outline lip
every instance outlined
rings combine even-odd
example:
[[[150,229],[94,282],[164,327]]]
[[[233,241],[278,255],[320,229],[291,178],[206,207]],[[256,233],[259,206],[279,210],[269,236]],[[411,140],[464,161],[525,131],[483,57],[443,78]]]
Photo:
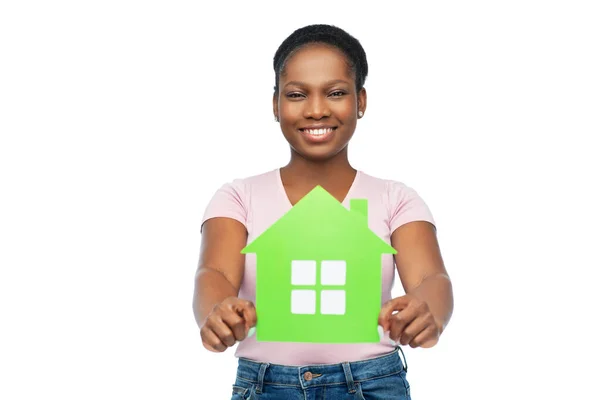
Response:
[[[337,129],[337,126],[325,125],[309,125],[311,126],[304,127],[299,129],[300,133],[308,142],[315,143],[320,143],[325,142],[331,139],[334,135]],[[312,135],[307,132],[307,130],[312,129],[327,129],[329,128],[333,129],[331,131],[326,133],[319,136]]]
[[[312,124],[314,125],[309,125],[299,128],[300,130],[311,129],[318,129],[337,128],[337,126],[322,124]]]

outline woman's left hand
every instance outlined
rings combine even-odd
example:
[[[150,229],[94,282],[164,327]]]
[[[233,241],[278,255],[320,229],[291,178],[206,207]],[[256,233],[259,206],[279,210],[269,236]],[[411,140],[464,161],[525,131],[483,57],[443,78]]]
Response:
[[[426,302],[412,295],[408,294],[407,295],[392,299],[383,305],[379,318],[379,323],[383,328],[384,332],[389,331],[389,336],[391,340],[402,345],[409,345],[413,348],[420,347],[427,348],[432,347],[438,342],[441,332],[441,328],[436,321]]]

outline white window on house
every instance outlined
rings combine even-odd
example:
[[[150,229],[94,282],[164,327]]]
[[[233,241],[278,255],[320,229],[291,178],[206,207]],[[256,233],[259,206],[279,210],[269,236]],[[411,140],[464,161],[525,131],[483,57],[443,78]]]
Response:
[[[292,290],[292,297],[291,306],[293,314],[315,314],[316,296],[316,292],[313,290]]]
[[[321,264],[321,285],[327,286],[331,285],[344,286],[346,278],[346,261],[323,261]]]
[[[328,314],[345,315],[345,290],[321,290],[321,314]]]
[[[316,268],[317,264],[316,261],[306,260],[293,260],[292,263],[292,285],[307,285],[312,286],[316,284]]]
[[[292,285],[297,286],[316,286],[316,269],[317,265],[316,261],[306,260],[294,260],[292,263]],[[316,294],[315,290],[305,289],[292,290],[291,307],[292,314],[315,314],[316,302]]]
[[[346,262],[342,260],[328,260],[320,262],[320,276],[317,280],[317,262],[313,260],[293,260],[291,265],[292,269],[292,285],[299,288],[293,289],[291,295],[291,310],[293,314],[316,314],[317,294],[319,294],[320,306],[320,313],[330,315],[345,315],[346,293],[344,289],[346,281]]]

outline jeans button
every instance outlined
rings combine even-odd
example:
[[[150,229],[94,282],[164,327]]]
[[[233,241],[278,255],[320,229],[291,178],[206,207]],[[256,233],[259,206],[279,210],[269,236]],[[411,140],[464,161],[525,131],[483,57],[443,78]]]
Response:
[[[313,376],[311,372],[308,371],[304,373],[304,378],[307,382],[308,381],[312,380]]]

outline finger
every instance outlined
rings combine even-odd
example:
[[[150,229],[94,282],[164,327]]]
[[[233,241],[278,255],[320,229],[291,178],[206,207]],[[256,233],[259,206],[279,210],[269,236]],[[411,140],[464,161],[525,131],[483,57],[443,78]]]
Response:
[[[412,348],[420,347],[427,348],[433,347],[439,340],[439,336],[437,332],[437,327],[430,325],[427,327],[413,338],[411,342],[409,343]]]
[[[409,303],[409,299],[404,296],[396,298],[390,300],[383,305],[380,312],[378,320],[378,324],[384,328],[384,331],[388,331],[390,328],[390,319],[395,311],[400,311],[407,307]]]
[[[248,330],[256,325],[257,319],[256,310],[252,302],[248,301],[245,301],[238,306],[238,313],[242,315],[242,316],[245,321],[245,330],[247,335]]]
[[[405,345],[409,344],[414,338],[424,330],[429,327],[432,321],[428,316],[423,316],[421,315],[416,318],[410,323],[405,327],[400,337],[400,344]]]
[[[235,337],[232,331],[226,324],[219,316],[212,316],[207,323],[209,328],[216,334],[222,343],[229,347],[233,346],[236,342]]]
[[[244,319],[238,314],[232,310],[221,313],[221,318],[222,320],[232,332],[235,340],[240,341],[246,338],[246,332],[245,323]]]
[[[204,347],[210,351],[215,352],[222,352],[226,350],[227,346],[223,344],[216,334],[209,328],[208,329],[206,326],[201,329],[201,336]]]
[[[390,331],[389,338],[398,343],[404,331],[405,327],[409,325],[418,315],[418,312],[413,308],[406,308],[390,318]]]

